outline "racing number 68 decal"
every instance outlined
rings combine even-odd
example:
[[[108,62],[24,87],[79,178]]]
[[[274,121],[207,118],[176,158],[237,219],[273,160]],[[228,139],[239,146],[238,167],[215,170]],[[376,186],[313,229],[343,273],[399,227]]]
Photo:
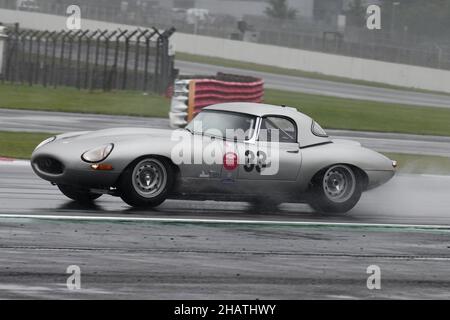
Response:
[[[270,166],[270,163],[267,163],[267,156],[265,152],[261,151],[257,151],[256,156],[254,152],[250,150],[246,150],[245,155],[245,161],[244,170],[247,172],[252,172],[255,168],[258,173],[261,173],[261,170]],[[256,159],[256,163],[255,165],[255,161]]]

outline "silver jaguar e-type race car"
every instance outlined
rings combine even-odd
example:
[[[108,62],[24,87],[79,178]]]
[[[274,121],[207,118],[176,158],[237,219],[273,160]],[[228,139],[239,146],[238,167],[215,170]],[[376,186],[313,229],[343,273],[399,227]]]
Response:
[[[166,199],[221,200],[243,200],[265,205],[287,202],[307,202],[318,212],[347,212],[357,204],[363,191],[379,186],[393,177],[397,163],[378,153],[365,148],[356,142],[330,139],[322,128],[311,118],[290,107],[251,103],[225,103],[206,107],[183,129],[120,128],[86,132],[74,132],[62,134],[48,139],[38,145],[32,155],[31,165],[37,175],[57,186],[65,196],[80,202],[90,202],[105,194],[120,196],[127,204],[137,207],[155,207]]]

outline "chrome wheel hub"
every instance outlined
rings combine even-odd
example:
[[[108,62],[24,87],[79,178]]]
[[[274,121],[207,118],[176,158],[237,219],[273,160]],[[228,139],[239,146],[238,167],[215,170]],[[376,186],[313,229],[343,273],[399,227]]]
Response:
[[[142,196],[147,198],[151,198],[155,197],[161,193],[164,189],[166,185],[167,181],[167,172],[163,164],[159,161],[155,159],[148,159],[140,162],[136,165],[133,171],[133,186],[136,192]]]
[[[348,166],[342,165],[335,165],[328,169],[325,174],[323,180],[323,189],[325,194],[328,199],[334,202],[344,202],[351,198],[355,190],[356,180],[355,176],[353,172]]]

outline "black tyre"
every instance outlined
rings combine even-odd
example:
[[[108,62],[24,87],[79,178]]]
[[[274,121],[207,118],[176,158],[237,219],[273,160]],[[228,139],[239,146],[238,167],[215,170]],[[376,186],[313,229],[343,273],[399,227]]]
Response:
[[[345,213],[351,210],[356,205],[360,198],[363,190],[363,180],[359,172],[347,165],[337,164],[339,165],[334,165],[320,172],[313,178],[312,185],[310,189],[309,200],[309,204],[315,211],[323,213]]]
[[[175,176],[173,168],[170,162],[165,159],[157,157],[148,157],[134,162],[125,170],[121,176],[118,187],[121,199],[132,207],[154,207],[159,205],[164,202],[172,190]]]
[[[252,200],[252,209],[256,211],[258,213],[269,213],[278,212],[278,207],[280,203],[274,199],[259,197]]]
[[[67,197],[77,202],[82,203],[91,203],[95,200],[102,196],[102,194],[98,194],[90,192],[89,190],[69,185],[65,185],[59,184],[57,185],[60,191]]]

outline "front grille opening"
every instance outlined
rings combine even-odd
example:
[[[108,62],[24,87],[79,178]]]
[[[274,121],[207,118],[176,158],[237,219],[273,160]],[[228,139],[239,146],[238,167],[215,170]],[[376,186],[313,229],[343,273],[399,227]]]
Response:
[[[64,170],[64,168],[63,164],[59,161],[53,158],[49,157],[40,157],[34,160],[34,162],[40,171],[51,174],[62,174]]]

